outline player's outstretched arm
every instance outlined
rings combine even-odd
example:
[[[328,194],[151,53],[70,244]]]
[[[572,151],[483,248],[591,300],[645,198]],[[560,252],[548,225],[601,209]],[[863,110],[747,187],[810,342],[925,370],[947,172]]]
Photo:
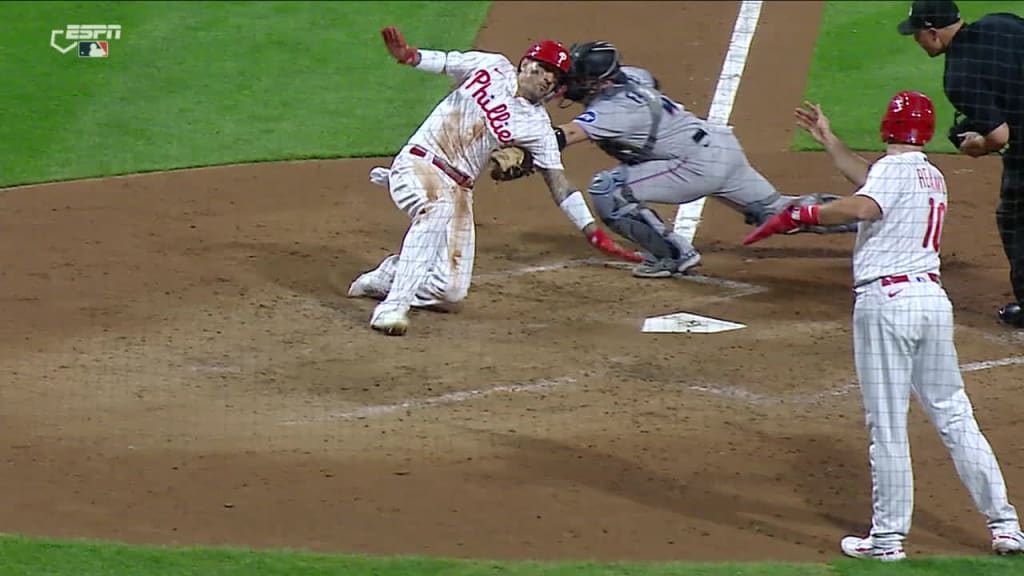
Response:
[[[541,172],[555,203],[587,238],[589,243],[605,253],[632,262],[642,262],[643,258],[640,254],[626,250],[617,245],[605,231],[598,226],[581,192],[570,184],[563,170],[559,169],[542,169]]]
[[[507,58],[499,54],[476,51],[463,52],[435,50],[419,48],[408,45],[401,32],[396,27],[385,27],[380,31],[386,47],[391,55],[398,63],[408,65],[424,72],[439,74],[445,74],[455,80],[461,81],[475,69],[488,66],[495,61],[502,60],[507,61]]]
[[[853,195],[825,204],[805,206],[791,206],[770,218],[744,238],[744,245],[749,245],[775,234],[783,234],[803,226],[832,226],[879,219],[883,216],[881,209],[875,200],[865,195]]]
[[[808,132],[814,140],[825,147],[837,169],[850,181],[859,187],[865,184],[870,166],[870,162],[849,149],[847,145],[832,132],[829,119],[822,111],[820,105],[805,102],[803,107],[795,110],[796,123],[801,128]]]

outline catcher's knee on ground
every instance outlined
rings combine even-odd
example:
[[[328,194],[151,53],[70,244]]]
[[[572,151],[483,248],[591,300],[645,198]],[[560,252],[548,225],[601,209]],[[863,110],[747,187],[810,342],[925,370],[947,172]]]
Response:
[[[604,224],[617,233],[641,246],[657,259],[679,259],[684,254],[692,251],[692,247],[681,237],[670,231],[657,213],[635,200],[626,184],[626,172],[622,167],[600,172],[593,176],[588,192],[591,196],[595,209]]]

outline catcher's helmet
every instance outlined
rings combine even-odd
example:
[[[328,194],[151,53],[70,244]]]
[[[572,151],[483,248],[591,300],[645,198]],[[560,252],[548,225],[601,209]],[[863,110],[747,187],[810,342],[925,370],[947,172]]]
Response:
[[[561,72],[563,76],[569,72],[571,63],[571,58],[567,49],[560,43],[550,40],[543,40],[532,45],[523,55],[523,59],[531,59],[548,65]]]
[[[620,55],[618,50],[612,43],[603,41],[594,41],[581,44],[573,44],[570,49],[571,67],[566,81],[567,87],[564,98],[575,101],[580,101],[597,89],[597,85],[602,81],[615,78],[620,73]]]
[[[934,106],[930,98],[921,92],[913,91],[901,91],[890,99],[886,112],[882,119],[880,127],[880,133],[882,141],[888,143],[902,143],[923,146],[931,140],[934,134],[935,124],[935,115]]]

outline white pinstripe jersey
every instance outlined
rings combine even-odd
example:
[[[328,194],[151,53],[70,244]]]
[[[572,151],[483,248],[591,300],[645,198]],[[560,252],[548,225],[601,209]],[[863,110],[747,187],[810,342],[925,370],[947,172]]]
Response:
[[[444,73],[459,83],[434,109],[409,140],[409,144],[422,146],[466,174],[476,177],[485,166],[492,151],[500,147],[515,144],[531,151],[536,166],[549,169],[563,169],[560,152],[553,131],[549,114],[542,104],[533,104],[516,94],[518,87],[517,69],[504,55],[480,51],[439,53],[420,49],[421,52],[434,52],[445,59]]]
[[[860,286],[886,276],[896,275],[939,274],[941,237],[947,206],[947,192],[943,174],[931,163],[922,151],[883,156],[870,167],[866,183],[855,194],[872,198],[882,210],[882,219],[859,223],[853,258],[854,286]]]

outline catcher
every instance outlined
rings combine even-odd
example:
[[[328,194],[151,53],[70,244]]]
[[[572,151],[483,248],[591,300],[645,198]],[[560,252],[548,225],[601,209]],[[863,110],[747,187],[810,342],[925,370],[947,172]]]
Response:
[[[648,70],[620,65],[620,53],[612,43],[597,41],[571,46],[571,63],[563,98],[585,105],[585,111],[566,124],[553,128],[560,149],[589,139],[621,164],[593,176],[588,190],[597,213],[608,227],[646,250],[645,260],[634,267],[633,276],[647,278],[668,277],[699,265],[702,256],[687,239],[669,229],[655,211],[646,206],[647,202],[680,205],[708,196],[714,196],[745,216],[747,223],[758,225],[792,204],[808,205],[828,202],[839,197],[829,195],[783,196],[749,163],[731,128],[712,125],[658,91],[659,84]],[[856,232],[856,224],[830,227],[802,227],[793,232]]]

